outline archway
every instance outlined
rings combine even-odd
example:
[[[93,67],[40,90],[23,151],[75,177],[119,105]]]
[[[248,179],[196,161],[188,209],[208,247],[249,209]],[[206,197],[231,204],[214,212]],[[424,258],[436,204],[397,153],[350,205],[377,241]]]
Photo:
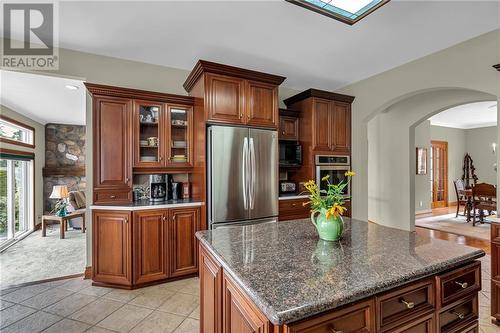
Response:
[[[415,223],[415,155],[414,151],[415,143],[415,128],[426,119],[446,109],[456,106],[473,102],[497,100],[496,96],[479,91],[460,88],[438,88],[430,90],[418,91],[398,98],[386,104],[368,116],[365,120],[367,125],[368,151],[368,219],[377,223],[388,226],[413,231]]]

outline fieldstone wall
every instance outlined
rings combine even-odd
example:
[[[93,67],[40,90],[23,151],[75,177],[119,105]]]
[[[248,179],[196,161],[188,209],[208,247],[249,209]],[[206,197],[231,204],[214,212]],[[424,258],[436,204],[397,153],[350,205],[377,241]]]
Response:
[[[45,128],[45,168],[72,167],[79,169],[85,167],[85,153],[86,149],[85,142],[85,135],[86,127],[77,125],[51,124],[47,124]],[[54,185],[67,185],[69,191],[80,190],[85,190],[86,186],[86,180],[84,176],[61,176],[48,176],[44,177],[44,212],[50,212],[55,204],[55,200],[49,198]]]

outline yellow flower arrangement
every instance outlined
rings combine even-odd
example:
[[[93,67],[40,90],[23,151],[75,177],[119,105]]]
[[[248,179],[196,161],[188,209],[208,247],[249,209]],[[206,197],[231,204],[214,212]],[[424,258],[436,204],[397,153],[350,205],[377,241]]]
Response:
[[[320,180],[327,183],[327,190],[321,190],[314,180],[310,180],[303,185],[309,193],[309,202],[303,204],[304,206],[308,204],[311,205],[311,211],[318,211],[324,210],[327,220],[331,217],[337,218],[345,213],[347,209],[345,206],[345,200],[350,198],[344,195],[344,190],[349,184],[351,179],[356,173],[350,170],[345,173],[345,177],[348,177],[347,181],[342,181],[338,184],[331,184],[329,180],[330,178],[328,174]]]

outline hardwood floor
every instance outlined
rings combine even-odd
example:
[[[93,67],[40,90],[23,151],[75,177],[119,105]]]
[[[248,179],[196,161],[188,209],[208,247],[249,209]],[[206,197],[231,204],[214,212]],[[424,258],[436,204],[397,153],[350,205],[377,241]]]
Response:
[[[451,241],[455,243],[465,245],[482,249],[488,254],[492,253],[491,252],[490,242],[486,240],[479,239],[466,236],[463,236],[441,231],[426,229],[427,228],[416,227],[416,233],[420,235],[427,236],[432,238],[446,240]]]

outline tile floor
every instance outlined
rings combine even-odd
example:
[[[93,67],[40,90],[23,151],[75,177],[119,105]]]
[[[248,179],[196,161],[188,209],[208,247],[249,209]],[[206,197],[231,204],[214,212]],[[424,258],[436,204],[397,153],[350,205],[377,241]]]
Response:
[[[151,332],[199,333],[199,295],[198,278],[187,279],[130,291],[91,286],[91,280],[74,279],[43,283],[26,287],[2,290],[0,294],[0,329],[1,333],[20,332],[53,332],[68,333],[91,332],[95,333],[120,332],[146,333]],[[490,256],[483,258],[482,273],[483,289],[480,293],[480,333],[500,333],[500,328],[490,323]]]
[[[0,291],[0,333],[21,332],[32,333],[36,332],[67,333],[91,332],[96,333],[119,332],[136,332],[145,333],[152,332],[199,333],[199,282],[198,278],[187,279],[130,291],[91,286],[91,281],[80,278],[63,280],[4,290]]]

